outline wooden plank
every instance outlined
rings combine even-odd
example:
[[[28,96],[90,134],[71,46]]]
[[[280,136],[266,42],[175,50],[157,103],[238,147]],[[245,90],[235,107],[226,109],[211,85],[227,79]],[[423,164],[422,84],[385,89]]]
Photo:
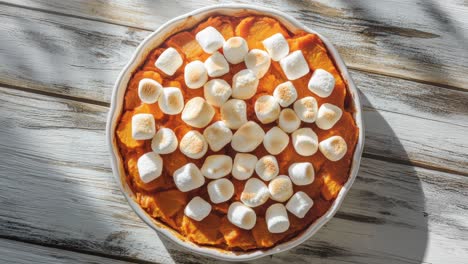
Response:
[[[73,101],[0,88],[0,138],[5,139],[0,142],[0,229],[3,237],[72,249],[161,263],[216,263],[216,261],[190,254],[157,235],[136,217],[129,207],[115,184],[110,172],[104,132],[106,108]],[[468,194],[468,177],[404,165],[364,158],[359,176],[338,214],[313,238],[291,251],[260,260],[255,263],[283,263],[288,260],[327,263],[461,263],[468,255],[468,225],[466,201]],[[403,149],[396,139],[393,148]]]

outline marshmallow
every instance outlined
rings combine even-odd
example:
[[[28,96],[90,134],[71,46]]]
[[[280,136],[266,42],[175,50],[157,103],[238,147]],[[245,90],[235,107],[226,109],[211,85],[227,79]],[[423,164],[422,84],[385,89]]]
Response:
[[[150,104],[156,103],[158,99],[162,92],[163,87],[160,83],[152,79],[147,78],[143,78],[145,79],[140,80],[138,87],[138,95],[140,99],[143,103]]]
[[[201,134],[197,131],[192,130],[186,133],[181,140],[179,145],[180,151],[188,157],[194,159],[199,159],[205,155],[207,151],[208,147],[207,143],[205,139],[202,134]]]
[[[289,177],[285,175],[280,175],[269,182],[268,188],[270,193],[270,197],[274,200],[280,202],[284,202],[288,200],[293,194],[293,190],[292,183]]]
[[[211,211],[212,207],[211,205],[200,197],[196,196],[187,204],[184,210],[184,214],[188,217],[196,221],[200,221],[207,217]]]
[[[233,177],[239,180],[245,180],[251,177],[254,171],[258,159],[255,155],[244,153],[237,153],[234,159],[233,167],[232,172]]]
[[[322,69],[318,69],[313,72],[313,73],[308,85],[309,90],[321,97],[324,98],[329,96],[333,91],[335,85],[335,81],[334,76],[330,73]]]
[[[229,207],[227,217],[230,222],[236,226],[242,229],[249,230],[253,228],[255,226],[256,222],[256,215],[254,210],[249,207],[246,206],[239,202],[233,202]]]
[[[304,218],[304,217],[308,211],[312,208],[313,204],[314,204],[312,199],[305,193],[301,191],[299,191],[293,195],[287,203],[286,206],[287,210],[299,218]]]
[[[300,78],[307,74],[309,71],[309,67],[306,60],[305,60],[304,56],[300,50],[298,50],[291,53],[287,56],[281,59],[280,61],[280,65],[283,70],[284,73],[289,80],[295,80]]]
[[[195,37],[197,41],[204,51],[211,54],[213,53],[223,46],[224,40],[224,38],[220,32],[213,27],[210,26],[198,32]]]
[[[223,46],[223,53],[229,63],[233,64],[237,64],[243,62],[244,58],[248,51],[248,46],[246,41],[241,37],[232,37],[226,41]]]
[[[344,139],[340,136],[332,136],[320,142],[318,146],[320,150],[325,157],[331,161],[337,161],[344,157],[347,151],[347,145]]]
[[[229,72],[229,65],[228,63],[222,54],[218,52],[214,52],[205,62],[205,67],[209,76],[212,77],[218,77],[223,75]]]
[[[251,49],[245,57],[244,60],[246,67],[254,72],[258,79],[262,78],[268,71],[271,64],[271,59],[268,53],[262,50],[258,49]]]
[[[266,211],[265,218],[267,225],[267,227],[270,233],[282,233],[288,230],[290,225],[287,212],[285,207],[282,203],[278,203],[271,205]]]
[[[247,115],[246,111],[247,107],[245,101],[236,99],[231,99],[221,106],[221,118],[230,129],[238,129],[247,122]]]
[[[155,62],[155,67],[156,67],[166,74],[172,76],[183,63],[183,60],[181,56],[177,51],[177,50],[171,47],[169,47],[163,52],[161,54]]]
[[[332,104],[327,103],[323,103],[325,104],[322,104],[318,111],[317,115],[316,124],[320,129],[327,130],[333,127],[336,123],[341,118],[342,114],[342,110],[338,107]]]
[[[203,134],[208,144],[212,151],[216,151],[215,152],[220,150],[231,141],[233,134],[231,130],[227,127],[224,121],[217,121],[209,126],[204,130]]]
[[[276,177],[279,173],[279,166],[277,160],[275,157],[276,156],[268,155],[259,159],[257,163],[256,164],[255,170],[258,176],[265,181],[269,181]]]
[[[156,134],[153,138],[151,143],[151,147],[154,152],[160,154],[168,154],[174,152],[177,148],[178,144],[178,140],[174,132],[169,128],[160,128]]]
[[[197,60],[189,63],[185,66],[184,73],[184,79],[186,84],[188,88],[195,89],[202,87],[207,81],[208,79],[207,71],[203,62]]]
[[[294,184],[299,186],[311,184],[314,181],[315,173],[313,165],[309,162],[302,162],[298,163],[295,163],[291,164],[288,170],[289,176]]]
[[[184,122],[193,127],[200,128],[204,127],[210,123],[215,113],[214,109],[211,105],[206,102],[204,98],[200,97],[194,97],[187,102],[184,108],[182,113],[181,118]]]
[[[162,158],[157,154],[153,152],[148,152],[140,157],[137,162],[137,166],[139,174],[141,179],[144,183],[148,183],[159,177],[162,174],[163,162]]]
[[[222,179],[218,179],[210,182],[207,186],[208,194],[210,198],[211,201],[215,204],[217,204],[228,201],[233,195],[235,190],[233,184],[230,180],[223,178]]]
[[[278,102],[282,107],[286,107],[292,104],[297,98],[297,92],[292,82],[288,81],[278,85],[275,89],[273,93],[273,95]]]
[[[132,118],[132,137],[137,140],[144,140],[151,139],[154,135],[156,131],[154,118],[153,115],[149,114],[135,114]]]
[[[246,183],[240,197],[241,201],[246,205],[250,207],[256,207],[261,205],[265,203],[269,198],[270,197],[269,190],[266,184],[262,181],[256,178],[252,178],[246,181]]]
[[[303,121],[307,123],[313,123],[316,119],[318,108],[317,102],[315,98],[310,96],[307,96],[296,101],[293,106],[294,110],[299,118]]]
[[[254,72],[248,69],[245,69],[240,71],[233,76],[233,80],[232,95],[234,98],[241,99],[249,99],[255,95],[259,82]]]
[[[289,136],[282,130],[278,127],[274,126],[276,127],[271,128],[265,135],[264,139],[263,144],[265,148],[270,154],[275,155],[276,155],[282,152],[287,146],[289,142]]]
[[[201,187],[205,183],[205,179],[198,168],[194,163],[188,163],[175,171],[173,175],[173,179],[178,189],[182,192],[187,192],[195,189]]]
[[[180,113],[183,110],[184,106],[184,99],[180,89],[176,87],[167,87],[162,89],[164,90],[158,100],[159,107],[163,113],[171,115],[175,115]]]
[[[262,42],[265,48],[268,52],[271,57],[272,60],[277,61],[278,61],[283,58],[289,54],[289,46],[287,41],[281,33],[276,33]]]
[[[263,95],[258,98],[255,103],[254,108],[257,117],[261,123],[266,124],[270,123],[278,119],[281,110],[279,105],[274,97],[269,95]]]
[[[291,133],[298,129],[300,127],[301,121],[294,111],[293,110],[289,108],[284,108],[280,113],[278,120],[278,124],[281,129],[287,133]]]
[[[249,152],[254,150],[262,143],[265,133],[261,127],[256,123],[252,121],[248,121],[248,122],[241,126],[234,134],[231,143],[232,148],[236,151],[241,152]]]
[[[212,105],[218,107],[220,107],[228,100],[232,93],[232,91],[231,87],[225,80],[221,79],[213,79],[209,81],[204,85],[204,96],[207,102]]]
[[[226,155],[211,155],[206,158],[201,169],[202,174],[207,178],[212,179],[218,179],[227,175],[232,171],[232,166],[233,162],[231,157]]]
[[[316,153],[318,149],[318,138],[315,132],[310,128],[301,128],[292,133],[292,137],[293,145],[294,148],[297,153],[303,156],[310,156]]]

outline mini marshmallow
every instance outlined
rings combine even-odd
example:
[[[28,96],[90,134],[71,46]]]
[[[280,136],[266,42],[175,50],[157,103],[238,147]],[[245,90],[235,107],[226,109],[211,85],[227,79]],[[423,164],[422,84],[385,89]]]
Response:
[[[315,173],[313,165],[309,162],[302,162],[298,163],[295,163],[291,164],[288,170],[289,176],[294,184],[299,186],[311,184],[314,181]]]
[[[205,62],[205,67],[209,76],[212,77],[218,77],[223,75],[229,72],[229,65],[225,58],[224,57],[220,52],[214,52]]]
[[[313,73],[308,85],[309,90],[321,97],[324,98],[329,96],[333,91],[335,84],[335,80],[334,76],[330,73],[322,69],[318,69],[313,72]]]
[[[316,153],[318,149],[318,138],[316,133],[310,128],[301,128],[292,133],[292,137],[293,145],[294,148],[297,153],[303,156],[310,156]]]
[[[194,159],[199,159],[205,155],[207,151],[208,147],[208,145],[205,139],[202,134],[197,131],[193,130],[191,130],[184,135],[181,140],[180,143],[179,147],[181,152],[188,157]]]
[[[163,52],[161,54],[155,62],[155,67],[156,67],[166,74],[172,76],[183,63],[183,60],[181,56],[177,51],[177,50],[171,47],[169,47]]]
[[[266,211],[265,218],[267,225],[267,227],[270,233],[282,233],[288,230],[290,225],[286,208],[283,204],[279,203],[278,203],[271,205]]]
[[[331,161],[337,161],[344,157],[347,151],[347,145],[344,139],[340,136],[332,136],[320,142],[318,146],[320,150],[325,157]]]
[[[204,127],[210,123],[215,113],[214,109],[211,105],[206,102],[204,98],[200,97],[194,97],[187,102],[184,108],[182,113],[181,118],[184,122],[193,127],[200,128]]]
[[[265,133],[261,127],[256,123],[252,121],[248,121],[248,122],[241,126],[234,134],[231,143],[232,148],[236,151],[241,152],[249,152],[254,150],[262,143]]]
[[[168,154],[174,152],[177,148],[178,144],[178,140],[175,134],[172,129],[168,128],[160,128],[156,134],[153,138],[151,143],[151,147],[154,152],[160,154]]]
[[[231,99],[221,106],[221,118],[230,129],[238,129],[247,122],[247,115],[246,111],[247,107],[245,101],[237,99]]]
[[[205,52],[211,54],[213,53],[223,46],[225,40],[221,33],[213,27],[210,26],[198,32],[195,37],[197,41],[202,48]]]
[[[205,179],[200,171],[197,166],[193,163],[189,163],[174,171],[173,179],[178,189],[182,192],[187,192],[196,189],[200,187],[205,183]]]
[[[265,48],[268,52],[271,57],[272,60],[277,61],[278,61],[283,58],[289,54],[289,46],[287,41],[281,33],[276,33],[262,42]]]
[[[294,102],[296,101],[298,95],[296,90],[292,82],[288,81],[278,85],[275,89],[273,93],[273,95],[278,102],[282,107],[286,107],[290,105]]]
[[[254,210],[249,207],[246,206],[239,202],[233,202],[229,207],[227,216],[229,221],[236,226],[242,229],[249,230],[253,228],[255,226],[256,222],[256,215]]]
[[[255,170],[257,174],[261,179],[265,181],[269,181],[276,177],[279,173],[279,166],[276,157],[271,155],[261,157],[256,164]]]
[[[200,221],[207,217],[211,211],[212,207],[211,205],[200,197],[196,196],[187,204],[184,210],[184,214],[188,217],[196,221]]]
[[[266,124],[273,122],[278,119],[281,110],[279,105],[274,97],[269,95],[263,95],[258,98],[255,103],[254,108],[257,117],[261,123]]]
[[[207,186],[208,194],[210,198],[211,201],[215,204],[217,204],[228,201],[234,194],[235,189],[233,183],[229,180],[225,178],[221,178],[223,179],[218,179],[210,182]]]
[[[208,80],[208,76],[207,71],[203,62],[197,60],[189,63],[185,66],[184,73],[184,79],[186,84],[188,88],[195,89],[202,87],[207,81]]]
[[[308,211],[312,208],[313,204],[314,204],[312,199],[305,193],[301,191],[299,191],[292,196],[286,205],[287,210],[299,218],[304,218],[304,217]]]
[[[268,188],[270,193],[270,197],[274,200],[280,202],[284,202],[288,200],[293,194],[293,190],[292,183],[289,177],[285,175],[280,175],[269,182]]]
[[[280,113],[278,120],[278,124],[281,129],[287,133],[291,133],[298,129],[300,127],[301,121],[294,111],[293,110],[289,108],[284,108]]]
[[[132,118],[132,137],[137,140],[145,140],[150,139],[154,136],[156,131],[154,118],[153,115],[149,114],[135,114]]]
[[[248,69],[245,69],[240,71],[233,76],[233,82],[232,97],[239,99],[250,99],[256,93],[259,82],[254,72]]]
[[[154,180],[160,176],[162,175],[163,162],[162,158],[157,154],[153,152],[148,152],[140,157],[137,162],[137,166],[139,174],[141,179],[144,183],[148,183]]]
[[[276,155],[282,152],[287,146],[289,142],[289,136],[282,130],[278,127],[274,126],[276,127],[271,128],[265,135],[264,139],[263,144],[265,148],[270,154],[275,155]]]
[[[248,46],[246,41],[241,37],[232,37],[226,41],[223,46],[223,53],[229,63],[233,64],[237,64],[242,62],[243,61],[245,56],[248,52]]]
[[[244,60],[246,67],[254,72],[258,79],[262,78],[268,71],[271,64],[271,59],[268,53],[262,50],[258,49],[251,49],[247,54],[244,59]]]
[[[209,126],[204,130],[203,134],[211,150],[216,152],[220,150],[231,141],[233,134],[231,130],[227,127],[224,121],[217,121]]]
[[[327,103],[323,103],[320,107],[317,114],[316,124],[320,129],[327,130],[333,127],[338,121],[341,118],[342,114],[342,110],[338,107],[332,104]]]
[[[138,87],[138,95],[140,99],[143,103],[150,104],[156,103],[158,99],[162,92],[163,87],[160,83],[152,79],[147,78],[143,78],[145,79],[140,80]]]
[[[250,207],[256,207],[261,205],[265,203],[269,198],[270,194],[269,195],[269,190],[266,184],[262,181],[256,178],[252,178],[246,181],[246,183],[240,197],[241,201],[246,205]]]
[[[171,115],[175,115],[180,113],[183,110],[184,106],[184,99],[180,89],[176,87],[167,87],[162,89],[164,90],[158,100],[158,103],[159,107],[163,113]]]
[[[298,50],[291,53],[287,56],[281,59],[280,61],[280,65],[283,70],[284,73],[289,80],[295,80],[300,78],[304,76],[308,73],[309,73],[309,67],[306,60],[305,60],[304,56],[300,50]]]
[[[233,167],[232,172],[233,177],[239,180],[245,180],[251,177],[255,169],[256,164],[258,160],[258,159],[255,155],[244,153],[237,153],[234,159]]]
[[[206,158],[201,169],[202,174],[207,178],[212,179],[218,179],[227,175],[232,171],[232,166],[233,162],[231,157],[226,155],[211,155]]]
[[[294,110],[299,118],[303,121],[307,123],[313,123],[316,119],[318,108],[317,100],[313,97],[309,96],[307,96],[296,101],[293,106]]]
[[[209,81],[204,85],[204,96],[207,102],[212,105],[218,107],[220,107],[228,100],[232,93],[232,91],[231,87],[225,80],[221,79],[213,79]]]

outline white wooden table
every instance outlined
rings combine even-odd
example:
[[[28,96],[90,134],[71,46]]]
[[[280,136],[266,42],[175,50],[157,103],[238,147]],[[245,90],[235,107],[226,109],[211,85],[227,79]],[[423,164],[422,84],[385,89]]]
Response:
[[[137,218],[125,201],[112,178],[104,129],[112,86],[117,76],[141,40],[160,25],[171,18],[197,8],[224,1],[187,0],[183,1],[119,1],[6,0],[0,2],[0,263],[122,263],[126,262],[159,263],[213,263],[217,261],[186,252],[158,235]],[[366,144],[359,176],[337,215],[314,237],[302,245],[288,252],[261,259],[254,263],[448,263],[468,263],[468,2],[461,0],[325,1],[292,1],[266,1],[257,3],[284,11],[325,35],[336,45],[344,58],[361,93],[366,127]]]

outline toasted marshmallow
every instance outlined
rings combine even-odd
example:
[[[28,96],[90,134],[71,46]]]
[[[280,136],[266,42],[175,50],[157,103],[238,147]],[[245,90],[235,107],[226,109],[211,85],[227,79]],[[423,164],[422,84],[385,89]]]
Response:
[[[233,134],[231,130],[227,127],[224,121],[217,121],[209,126],[204,130],[203,134],[211,150],[216,152],[220,150],[231,141]]]
[[[331,161],[337,161],[344,157],[347,151],[347,145],[344,139],[340,136],[332,136],[320,142],[318,146],[320,150],[325,157]]]
[[[209,76],[212,77],[218,77],[223,75],[229,72],[229,65],[228,63],[222,54],[218,52],[214,52],[205,62],[205,67]]]
[[[193,163],[189,163],[174,171],[173,179],[178,189],[182,192],[187,192],[195,189],[201,187],[205,183],[205,179],[200,171],[197,166]]]
[[[271,59],[268,53],[262,50],[258,49],[251,49],[247,54],[244,59],[247,68],[253,71],[256,75],[258,79],[262,78],[268,71],[271,64]]]
[[[202,87],[207,81],[208,80],[208,76],[207,71],[203,62],[196,60],[198,61],[193,61],[189,63],[185,66],[184,73],[184,79],[186,84],[188,88],[195,89]]]
[[[241,37],[232,37],[225,42],[224,41],[223,49],[223,53],[229,63],[233,64],[237,64],[242,62],[243,61],[245,56],[248,52],[248,46],[246,41]]]
[[[307,123],[313,123],[316,119],[318,108],[317,102],[315,98],[310,96],[307,96],[296,101],[293,106],[294,110],[299,118],[303,121]]]
[[[282,130],[278,127],[274,126],[276,127],[271,128],[265,135],[264,139],[263,144],[265,148],[270,154],[275,155],[276,155],[282,152],[287,146],[289,142],[289,136]]]
[[[156,131],[154,118],[153,115],[149,114],[135,114],[132,118],[132,137],[137,140],[145,140],[150,139],[154,136]]]
[[[296,193],[295,193],[287,203],[286,206],[287,210],[299,218],[304,218],[304,217],[308,211],[312,208],[313,204],[314,204],[312,199],[305,193],[301,191],[300,191]]]
[[[207,186],[208,193],[211,201],[215,204],[221,203],[229,200],[233,195],[235,190],[234,187],[233,183],[229,180],[225,178],[221,178],[223,179],[218,179],[210,182]]]
[[[256,222],[256,215],[254,210],[249,207],[246,206],[239,202],[233,202],[229,207],[227,217],[230,222],[236,226],[242,229],[249,230],[253,228],[255,226]]]
[[[184,101],[183,96],[180,89],[176,87],[167,87],[162,89],[164,90],[158,100],[158,103],[159,107],[163,113],[171,115],[175,115],[180,113],[183,110],[184,106]]]
[[[241,99],[249,99],[255,95],[259,82],[254,72],[248,69],[245,69],[240,71],[233,76],[233,80],[232,95],[234,98]]]
[[[291,133],[298,129],[300,127],[301,121],[294,111],[293,110],[289,108],[284,108],[280,113],[278,120],[278,124],[281,129],[287,133]]]
[[[262,42],[265,48],[268,52],[271,57],[272,60],[277,61],[285,57],[289,54],[289,46],[287,41],[281,33],[276,33]]]
[[[249,152],[254,150],[262,143],[265,133],[261,127],[256,123],[252,121],[248,121],[248,122],[241,126],[234,134],[231,143],[233,149],[239,152]]]
[[[266,124],[273,122],[278,119],[281,110],[279,105],[274,97],[269,95],[263,95],[258,98],[255,103],[254,108],[257,117],[261,123]]]
[[[221,79],[213,79],[209,81],[204,85],[204,96],[207,102],[212,105],[218,107],[220,107],[228,100],[232,93],[232,91],[231,87],[225,80]]]
[[[188,217],[196,221],[200,221],[207,217],[211,211],[212,207],[211,205],[200,197],[196,196],[187,204],[184,210],[184,214]]]
[[[294,184],[299,186],[311,184],[314,181],[315,173],[313,165],[309,162],[302,162],[298,163],[295,163],[291,164],[288,170],[289,176]]]
[[[280,60],[280,65],[283,70],[284,73],[289,80],[295,80],[300,78],[306,75],[309,71],[309,67],[306,60],[305,60],[304,56],[300,50],[299,50],[292,52],[288,55]]]
[[[279,173],[279,166],[277,160],[275,157],[276,156],[268,155],[259,159],[257,163],[256,164],[255,170],[258,176],[265,181],[269,181],[276,177]]]
[[[221,118],[230,129],[238,129],[247,122],[247,115],[246,111],[247,107],[245,101],[237,99],[231,99],[221,106]]]
[[[151,147],[154,152],[160,154],[168,154],[174,152],[177,148],[178,144],[178,140],[175,134],[172,129],[168,128],[160,128],[156,134],[153,138],[151,143]]]
[[[313,72],[313,73],[308,85],[309,90],[316,94],[317,95],[323,98],[328,97],[333,91],[335,84],[335,80],[334,76],[330,73],[322,69],[318,69]]]
[[[162,158],[157,154],[153,152],[148,152],[140,157],[137,162],[137,166],[139,174],[141,179],[144,183],[148,183],[159,177],[162,174],[163,162]]]
[[[266,211],[265,218],[267,225],[267,227],[270,233],[282,233],[288,230],[290,225],[286,208],[283,204],[279,203],[278,203],[271,205]]]
[[[200,128],[204,127],[210,123],[215,113],[214,109],[211,105],[206,102],[204,98],[200,97],[194,97],[187,102],[184,108],[182,113],[181,118],[184,122],[193,127]]]
[[[277,101],[282,107],[286,107],[292,104],[297,98],[297,92],[292,82],[288,81],[278,85],[275,89],[273,93],[273,95]]]
[[[294,148],[297,153],[303,156],[310,156],[316,153],[318,149],[318,138],[315,132],[310,128],[301,128],[292,133],[292,137],[293,145]]]
[[[208,147],[208,145],[205,139],[202,134],[201,134],[197,131],[191,130],[184,135],[180,142],[180,151],[188,157],[194,159],[199,159],[205,155],[207,151]]]
[[[266,184],[262,181],[256,178],[252,178],[248,180],[247,180],[240,198],[242,202],[246,205],[250,207],[256,207],[261,205],[265,203],[269,198],[270,194],[269,195],[269,190]]]
[[[338,121],[341,118],[342,114],[342,110],[338,107],[332,104],[327,103],[323,103],[320,107],[317,114],[316,124],[320,129],[327,130],[333,127]]]
[[[152,79],[147,78],[143,78],[145,79],[140,80],[138,87],[138,95],[140,99],[143,103],[150,104],[156,103],[158,99],[162,92],[163,87],[160,83]]]
[[[233,177],[239,180],[245,180],[251,177],[255,169],[256,164],[258,160],[258,159],[255,155],[244,153],[237,153],[234,159],[233,167],[232,172]]]
[[[280,175],[271,180],[268,186],[270,194],[270,197],[274,200],[280,202],[284,202],[288,200],[293,194],[293,190],[292,183],[289,177],[285,175]]]
[[[212,179],[218,179],[227,175],[232,171],[232,166],[233,162],[231,157],[226,155],[211,155],[206,158],[201,169],[202,174],[207,178]]]
[[[220,32],[213,27],[210,26],[198,32],[195,37],[197,41],[202,48],[205,52],[211,54],[218,50],[219,48],[223,47],[224,42],[224,38]]]
[[[161,54],[155,62],[155,67],[156,67],[166,74],[172,76],[183,63],[183,60],[181,56],[177,51],[177,50],[171,47],[169,47],[163,52]]]

